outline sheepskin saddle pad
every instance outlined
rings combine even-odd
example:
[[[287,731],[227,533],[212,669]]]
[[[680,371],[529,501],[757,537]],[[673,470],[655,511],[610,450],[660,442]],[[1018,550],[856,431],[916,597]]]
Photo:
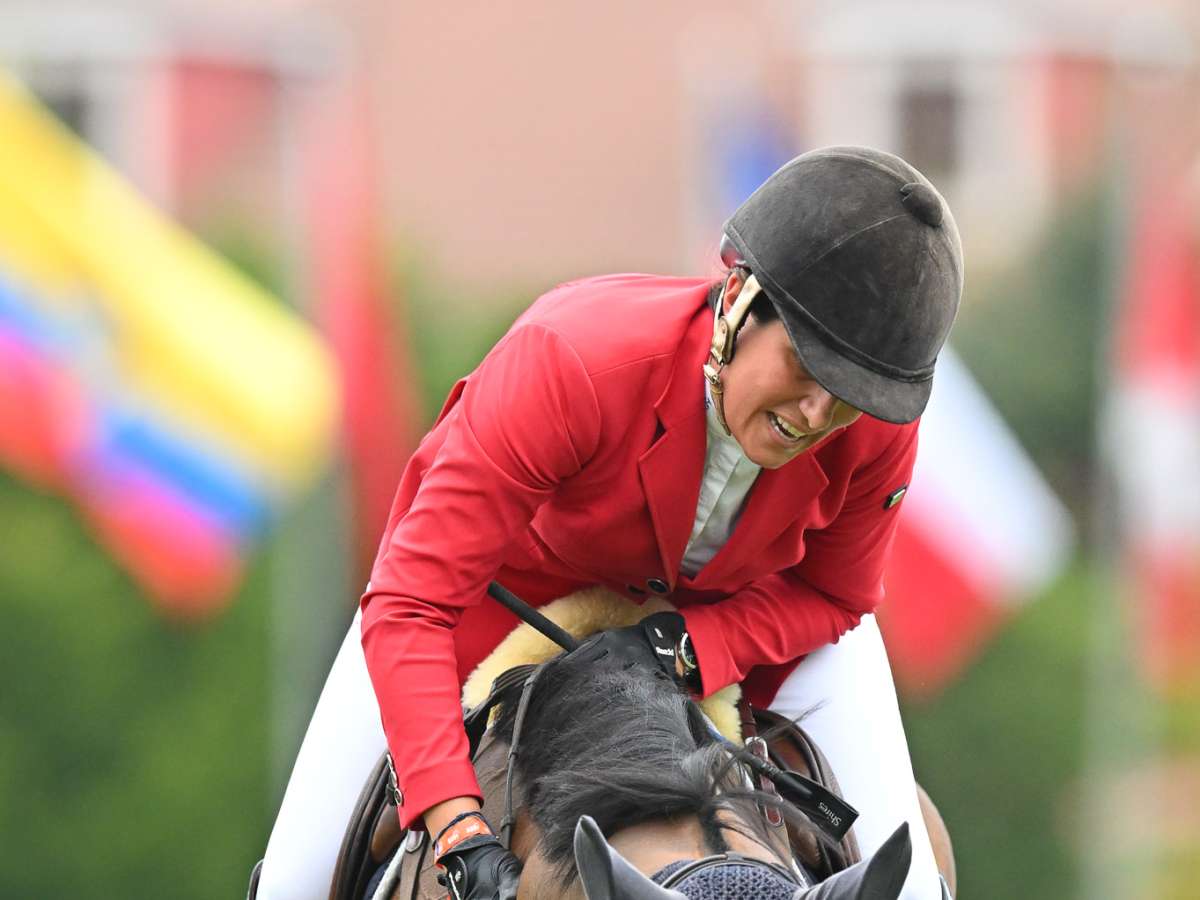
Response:
[[[663,598],[652,598],[639,605],[606,588],[593,587],[565,596],[539,608],[540,612],[574,637],[581,640],[599,631],[632,625],[649,615],[675,608]],[[470,675],[463,688],[463,706],[469,710],[484,701],[497,677],[515,666],[545,662],[559,653],[561,648],[528,624],[520,623]],[[700,702],[701,709],[719,731],[728,739],[741,743],[740,719],[736,707],[740,694],[739,685],[729,685]]]

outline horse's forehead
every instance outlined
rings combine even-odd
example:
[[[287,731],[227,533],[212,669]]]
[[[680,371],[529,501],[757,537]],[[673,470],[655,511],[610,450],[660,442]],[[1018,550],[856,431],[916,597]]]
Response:
[[[560,880],[556,867],[549,863],[540,851],[536,849],[523,860],[523,868],[518,887],[517,900],[587,900],[578,877],[574,878],[569,884],[563,884]]]
[[[650,874],[680,859],[700,858],[712,852],[708,846],[700,822],[693,816],[648,821],[617,830],[608,840],[611,846],[635,867],[644,873]]]
[[[647,822],[621,829],[609,837],[609,843],[634,866],[644,873],[651,874],[681,860],[702,858],[713,854],[718,849],[711,846],[698,819],[693,816]],[[722,836],[729,850],[749,858],[775,863],[783,862],[776,850],[747,835],[749,829],[744,822],[736,821],[723,821]]]

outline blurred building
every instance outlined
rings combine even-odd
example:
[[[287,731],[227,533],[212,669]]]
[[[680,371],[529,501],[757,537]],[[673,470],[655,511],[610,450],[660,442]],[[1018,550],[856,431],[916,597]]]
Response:
[[[1106,99],[1116,64],[1133,52],[1166,62],[1182,22],[1168,18],[1132,48],[1122,43],[1122,7],[1075,3],[842,1],[838,2],[717,4],[709,3],[615,4],[601,17],[588,7],[526,3],[463,13],[459,7],[402,8],[376,19],[373,83],[387,150],[392,214],[421,257],[447,278],[475,285],[511,280],[541,283],[550,273],[566,275],[605,269],[694,270],[711,264],[714,239],[722,219],[774,165],[805,149],[835,142],[864,142],[895,149],[942,184],[962,223],[973,265],[1005,261],[1039,236],[1055,201],[1092,175],[1104,157],[1110,110]]]
[[[223,217],[278,231],[281,186],[287,181],[289,153],[300,133],[305,90],[317,86],[337,68],[336,32],[325,19],[260,10],[253,17],[199,4],[109,3],[7,3],[0,35],[0,61],[27,83],[61,118],[158,203],[190,222]]]
[[[0,34],[0,52],[75,126],[157,198],[192,222],[226,218],[267,224],[280,215],[278,186],[303,131],[304,87],[354,71],[363,74],[381,150],[377,160],[386,215],[406,252],[437,276],[471,292],[499,284],[544,285],[549,279],[605,270],[697,271],[713,265],[714,236],[725,216],[769,170],[799,151],[834,142],[868,143],[897,151],[923,169],[943,188],[957,212],[975,268],[1010,259],[1039,236],[1056,201],[1095,174],[1106,153],[1114,66],[1132,61],[1161,65],[1177,60],[1195,18],[1186,2],[1141,3],[1135,16],[1119,3],[861,0],[745,3],[683,2],[609,4],[601,15],[588,5],[536,3],[416,6],[375,1],[234,3],[114,3],[12,5]]]

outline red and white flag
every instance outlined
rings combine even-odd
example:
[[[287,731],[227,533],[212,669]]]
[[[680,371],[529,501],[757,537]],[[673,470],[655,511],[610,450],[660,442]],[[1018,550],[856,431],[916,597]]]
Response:
[[[1195,200],[1187,191],[1165,190],[1141,193],[1147,202],[1136,212],[1129,240],[1126,281],[1116,312],[1112,385],[1105,409],[1105,453],[1117,484],[1119,525],[1141,670],[1153,684],[1165,688],[1188,684],[1200,686],[1200,263],[1197,259],[1197,239],[1188,207]]]
[[[910,697],[929,697],[958,675],[1019,605],[1035,595],[1065,566],[1074,546],[1074,530],[1069,516],[961,361],[947,347],[940,356],[932,396],[922,420],[917,462],[886,577],[887,598],[879,614],[898,687]]]

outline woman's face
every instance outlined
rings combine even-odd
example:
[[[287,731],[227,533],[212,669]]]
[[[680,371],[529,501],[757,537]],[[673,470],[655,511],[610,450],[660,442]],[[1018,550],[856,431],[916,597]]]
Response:
[[[749,317],[737,336],[733,360],[721,372],[724,391],[724,415],[730,430],[748,458],[765,469],[778,468],[812,447],[833,431],[850,425],[861,415],[860,411],[838,400],[814,380],[804,368],[795,352],[782,322],[776,320],[763,325]],[[727,282],[724,303],[727,312],[741,288],[741,279],[734,273]]]

